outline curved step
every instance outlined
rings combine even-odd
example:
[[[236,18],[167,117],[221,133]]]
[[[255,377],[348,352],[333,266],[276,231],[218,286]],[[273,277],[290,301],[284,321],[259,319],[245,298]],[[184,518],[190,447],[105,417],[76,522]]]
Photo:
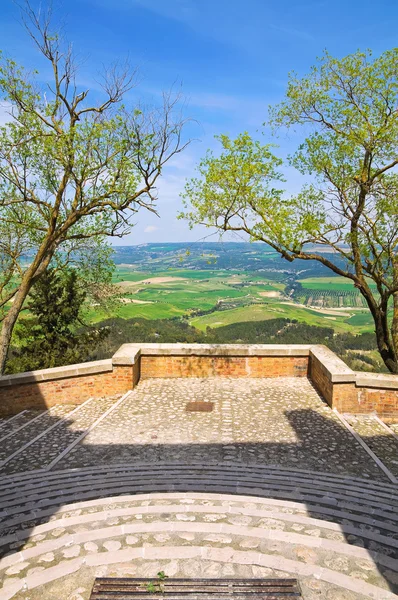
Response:
[[[282,473],[276,470],[256,469],[254,473],[247,467],[236,466],[204,468],[196,465],[167,465],[124,466],[119,472],[109,472],[111,467],[105,467],[102,474],[97,468],[92,474],[87,470],[74,470],[57,474],[52,472],[49,483],[41,477],[36,486],[33,476],[30,481],[25,479],[9,494],[3,495],[0,516],[0,525],[3,537],[12,532],[12,528],[38,524],[62,510],[62,505],[111,496],[122,496],[130,494],[169,492],[209,492],[272,499],[276,502],[295,501],[305,505],[310,516],[329,519],[336,523],[345,523],[347,527],[377,528],[376,534],[389,536],[393,539],[398,538],[398,524],[397,497],[387,488],[388,503],[379,501],[372,489],[368,495],[365,484],[347,489],[334,483],[329,485],[324,474],[319,480],[315,472],[310,478],[306,475],[302,478],[297,474],[288,478],[286,472]]]
[[[274,470],[255,468],[238,465],[215,466],[163,464],[149,465],[131,465],[118,471],[113,466],[103,467],[103,471],[72,470],[58,474],[51,474],[48,479],[31,477],[3,492],[0,498],[0,508],[7,511],[15,505],[19,506],[43,499],[49,500],[54,496],[69,496],[74,493],[96,492],[99,488],[119,483],[135,486],[147,485],[153,480],[153,491],[156,491],[156,485],[170,485],[170,489],[184,481],[187,486],[197,486],[197,492],[202,485],[234,486],[234,493],[245,493],[245,489],[256,487],[264,493],[272,489],[284,493],[295,492],[297,497],[305,495],[311,497],[313,502],[324,504],[337,504],[341,507],[354,501],[357,507],[367,511],[390,512],[393,520],[398,508],[398,493],[394,494],[388,487],[383,495],[381,485],[378,490],[368,489],[363,483],[357,487],[329,483],[325,477],[319,478],[315,472],[311,478],[292,475]],[[21,504],[21,494],[24,500]]]
[[[249,497],[251,503],[259,503],[261,508],[238,508],[233,506],[228,509],[228,515],[249,515],[257,518],[264,517],[282,519],[286,522],[300,523],[313,527],[321,527],[328,531],[336,531],[368,541],[374,541],[378,543],[398,550],[398,539],[374,532],[374,527],[367,529],[347,523],[346,519],[341,524],[301,514],[310,512],[305,504],[294,503],[286,501],[274,505],[254,497]],[[77,517],[62,516],[64,512],[68,513],[72,510],[82,510],[97,506],[101,507],[101,503],[88,501],[66,506],[53,514],[50,522],[35,526],[31,529],[21,529],[7,536],[0,537],[0,546],[8,545],[18,541],[28,540],[31,536],[48,532],[60,526],[65,527],[95,522],[104,517],[104,513],[99,511],[94,512],[90,511],[82,517],[79,513]],[[124,507],[125,502],[153,501],[153,495],[140,495],[134,496],[106,498],[107,503],[115,504],[118,508],[106,509],[106,518],[130,516],[143,513],[155,515],[164,513],[164,506]],[[220,512],[219,507],[209,506],[203,506],[193,499],[198,495],[190,494],[190,505],[174,505],[172,500],[184,498],[183,494],[168,494],[165,498],[169,504],[167,508],[167,513],[177,513],[192,511],[195,503],[195,511],[201,514],[216,515]],[[384,524],[385,529],[389,531],[389,524]],[[284,507],[293,513],[283,512]]]
[[[167,494],[111,498],[63,506],[63,517],[31,529],[29,544],[1,559],[0,566],[8,577],[15,579],[3,590],[8,599],[16,597],[24,599],[23,588],[28,592],[40,586],[41,597],[46,600],[54,593],[53,582],[65,576],[78,578],[80,569],[91,570],[94,576],[96,568],[117,565],[118,570],[132,564],[142,573],[143,567],[163,570],[172,577],[189,562],[191,571],[197,563],[201,568],[222,569],[227,563],[232,570],[247,568],[251,575],[259,576],[259,567],[272,570],[269,576],[280,576],[288,574],[299,576],[304,590],[319,581],[321,594],[332,586],[338,586],[348,599],[367,598],[390,600],[395,597],[393,579],[398,570],[398,562],[395,557],[350,543],[342,528],[332,523],[303,515],[296,503],[285,501],[280,507],[259,498],[204,494],[173,494],[172,498]]]

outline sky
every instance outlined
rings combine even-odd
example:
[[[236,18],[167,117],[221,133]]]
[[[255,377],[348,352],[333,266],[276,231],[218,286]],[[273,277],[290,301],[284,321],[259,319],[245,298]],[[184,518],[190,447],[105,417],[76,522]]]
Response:
[[[130,63],[138,68],[138,84],[132,93],[132,101],[157,104],[163,91],[182,89],[186,116],[192,119],[184,134],[192,141],[186,150],[169,163],[158,186],[158,217],[145,211],[138,212],[131,234],[114,244],[121,245],[159,242],[198,241],[211,234],[210,241],[219,239],[210,231],[199,227],[190,230],[187,223],[175,217],[182,208],[180,196],[186,179],[194,175],[196,164],[209,148],[218,151],[214,135],[222,133],[234,136],[246,130],[263,141],[278,143],[281,157],[293,152],[297,141],[287,134],[274,141],[263,125],[267,118],[268,105],[282,101],[290,70],[304,76],[326,48],[334,56],[341,57],[361,49],[371,49],[375,56],[398,44],[398,0],[322,0],[53,0],[54,22],[61,23],[66,39],[72,43],[80,64],[78,82],[96,94],[99,74],[103,66],[128,57]],[[37,68],[44,80],[49,75],[37,51],[21,25],[18,6],[11,0],[0,0],[0,48],[29,69]],[[287,194],[297,192],[304,180],[291,168],[285,168]],[[5,119],[0,106],[0,122]]]

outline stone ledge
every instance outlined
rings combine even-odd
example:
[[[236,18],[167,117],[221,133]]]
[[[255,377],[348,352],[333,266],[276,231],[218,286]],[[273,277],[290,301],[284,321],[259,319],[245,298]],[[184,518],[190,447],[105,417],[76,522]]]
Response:
[[[128,343],[122,345],[111,359],[97,361],[34,371],[0,377],[0,388],[5,388],[13,386],[34,383],[112,372],[114,366],[132,366],[138,363],[141,356],[166,357],[230,357],[310,357],[316,361],[316,366],[332,384],[347,383],[352,383],[358,388],[388,389],[398,391],[398,375],[360,372],[354,372],[337,356],[325,346],[321,345],[301,344],[282,345],[272,344],[184,344]]]
[[[398,390],[398,376],[393,374],[380,374],[376,373],[356,372],[356,387],[362,387],[384,389],[393,389]]]
[[[113,365],[122,366],[130,366],[135,364],[140,360],[142,344],[123,344],[116,353],[112,357],[111,361]]]
[[[317,359],[322,370],[332,383],[352,383],[356,381],[357,374],[353,371],[333,352],[325,346],[321,345],[312,345],[310,351],[310,357]],[[398,379],[395,384],[398,386]]]
[[[113,365],[129,365],[134,364],[140,356],[209,356],[232,357],[267,356],[290,357],[305,357],[309,356],[312,345],[285,345],[225,344],[177,344],[124,344],[115,354],[112,358]]]
[[[0,377],[0,387],[4,387],[32,383],[38,383],[42,382],[86,375],[113,371],[112,359],[103,360],[58,367],[9,375]]]

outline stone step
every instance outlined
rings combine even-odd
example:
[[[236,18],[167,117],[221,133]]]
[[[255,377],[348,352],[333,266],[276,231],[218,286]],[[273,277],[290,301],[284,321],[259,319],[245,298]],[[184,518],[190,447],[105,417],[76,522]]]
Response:
[[[350,415],[345,415],[345,418],[354,430],[364,441],[395,477],[398,477],[398,438],[394,436],[392,429],[389,433],[388,428],[384,427],[380,420],[373,416],[363,415],[358,416]]]
[[[42,518],[43,523],[35,525],[31,522],[29,528],[18,529],[10,528],[11,534],[6,529],[0,540],[0,547],[27,540],[35,536],[42,539],[42,534],[50,535],[52,531],[92,523],[97,527],[99,521],[120,520],[139,518],[145,521],[151,520],[167,513],[167,518],[186,520],[195,520],[185,513],[195,513],[196,521],[201,520],[213,522],[225,521],[244,525],[257,526],[261,521],[261,528],[266,518],[266,524],[282,529],[288,529],[310,535],[340,540],[349,537],[353,545],[360,543],[361,546],[372,549],[372,542],[394,549],[394,553],[398,554],[398,539],[381,533],[373,524],[365,528],[363,522],[359,526],[346,520],[342,522],[331,521],[311,516],[311,509],[304,504],[298,507],[293,503],[286,501],[282,507],[255,499],[248,502],[237,502],[233,496],[224,495],[222,499],[216,496],[216,501],[209,494],[207,504],[202,504],[202,500],[183,495],[174,494],[172,499],[166,495],[155,500],[148,495],[149,500],[140,500],[138,496],[128,500],[121,498],[108,498],[95,506],[90,502],[84,502],[73,505],[67,505],[61,510],[51,515],[51,521]],[[225,514],[223,505],[228,502],[228,509]],[[391,534],[386,524],[384,524],[385,530]],[[329,533],[334,531],[337,535]]]
[[[68,405],[57,405],[46,411],[40,413],[33,417],[28,414],[28,419],[25,412],[26,421],[20,427],[8,433],[0,442],[0,465],[16,452],[55,424],[59,423],[61,418],[62,419],[75,408]]]
[[[323,551],[329,555],[333,553],[359,560],[371,560],[376,564],[392,570],[398,573],[398,560],[380,551],[376,551],[356,545],[352,545],[345,542],[318,536],[319,529],[310,529],[311,533],[298,533],[284,529],[284,524],[282,520],[264,518],[272,527],[248,527],[244,525],[233,525],[226,523],[212,523],[196,520],[195,514],[187,513],[180,513],[167,520],[142,521],[108,526],[101,522],[102,528],[95,524],[85,530],[81,527],[77,534],[73,529],[69,531],[63,527],[59,527],[56,532],[57,537],[51,537],[47,540],[21,545],[21,551],[6,555],[0,561],[0,570],[4,570],[23,561],[31,560],[50,552],[60,551],[73,544],[118,538],[127,535],[141,535],[183,532],[205,536],[214,536],[212,541],[222,544],[231,544],[231,536],[237,536],[252,539],[259,539],[263,543],[269,540],[295,546],[302,546]],[[46,537],[43,533],[36,537]],[[180,520],[183,515],[185,521]],[[165,505],[166,512],[169,507]]]
[[[30,424],[41,418],[41,416],[45,415],[47,411],[45,410],[36,410],[32,409],[30,410],[26,410],[19,413],[13,417],[9,418],[3,425],[0,431],[0,447],[10,438],[17,435],[20,431]]]
[[[43,435],[32,444],[24,450],[20,451],[13,459],[8,461],[4,466],[2,470],[6,473],[14,473],[22,470],[26,470],[26,466],[29,465],[29,470],[42,469],[48,465],[86,431],[108,408],[114,404],[115,399],[108,397],[89,401],[80,406],[75,410],[64,415],[60,420],[57,426]]]
[[[391,423],[393,424],[389,424],[389,426],[393,432],[397,435],[398,435],[398,423]]]
[[[43,477],[36,478],[33,474],[29,479],[25,479],[17,485],[5,487],[1,496],[2,503],[23,491],[24,494],[35,493],[40,488],[41,492],[46,488],[62,486],[64,490],[70,485],[74,485],[75,479],[84,479],[91,482],[102,481],[104,477],[125,479],[130,476],[140,476],[144,477],[150,475],[155,478],[163,475],[167,472],[171,475],[188,475],[193,472],[202,475],[209,474],[213,476],[221,475],[232,478],[236,484],[244,483],[248,481],[256,483],[271,483],[282,487],[287,485],[290,489],[298,486],[303,489],[307,488],[312,490],[316,488],[320,496],[329,495],[348,500],[352,497],[361,497],[361,502],[365,500],[378,506],[397,506],[398,495],[390,493],[389,488],[384,495],[379,491],[369,490],[364,486],[346,489],[344,485],[330,485],[322,479],[317,479],[316,474],[311,478],[286,477],[285,474],[274,471],[270,473],[256,469],[246,467],[243,473],[241,469],[232,466],[204,467],[200,465],[171,465],[165,464],[132,465],[128,468],[120,470],[116,468],[104,467],[102,471],[72,470],[68,473],[52,474],[44,479]]]
[[[122,465],[106,465],[101,468],[85,469],[74,469],[63,472],[58,472],[31,474],[28,478],[24,478],[20,481],[9,482],[8,478],[3,478],[3,488],[0,494],[1,500],[21,490],[25,492],[34,491],[39,487],[61,484],[65,486],[76,478],[85,478],[91,481],[102,480],[103,476],[127,478],[130,474],[135,476],[140,473],[143,477],[151,473],[155,477],[161,475],[166,472],[187,475],[194,473],[201,475],[211,474],[213,476],[220,475],[233,477],[236,483],[249,481],[260,482],[265,481],[283,486],[288,485],[290,489],[296,485],[302,488],[319,488],[319,494],[323,496],[327,494],[341,498],[342,493],[345,499],[359,496],[364,500],[375,503],[379,506],[385,505],[398,506],[398,487],[384,486],[379,485],[376,489],[370,484],[360,484],[356,486],[354,481],[350,485],[344,480],[340,483],[329,481],[326,475],[314,473],[310,476],[297,474],[289,474],[282,471],[237,463],[232,464],[214,465],[209,464],[205,468],[202,464],[164,463],[153,463]]]
[[[40,587],[40,597],[47,600],[55,590],[50,584],[64,577],[77,588],[80,581],[79,571],[83,568],[87,579],[89,570],[93,579],[98,568],[123,569],[129,565],[129,576],[155,576],[160,569],[170,576],[181,575],[182,563],[190,570],[189,576],[226,576],[222,566],[227,563],[235,576],[244,576],[241,567],[235,572],[231,565],[247,565],[252,576],[274,576],[274,572],[294,574],[300,578],[305,598],[313,598],[311,590],[316,590],[320,597],[331,598],[322,586],[327,583],[337,587],[341,591],[334,597],[356,600],[363,598],[382,600],[392,600],[396,591],[397,560],[387,552],[380,551],[376,542],[367,549],[359,543],[372,533],[365,531],[363,538],[349,539],[349,534],[328,521],[322,522],[295,512],[296,504],[285,501],[284,512],[258,499],[244,499],[237,501],[235,496],[187,495],[158,496],[135,498],[135,506],[114,507],[114,499],[106,498],[92,513],[92,502],[65,507],[64,518],[41,525],[30,531],[29,543],[24,545],[22,539],[12,552],[0,561],[0,567],[11,580],[7,598],[27,599],[33,590]],[[211,569],[207,563],[213,560]],[[197,568],[206,570],[196,573]]]
[[[0,439],[6,434],[13,429],[18,427],[23,424],[27,416],[26,412],[27,413],[35,413],[35,410],[24,410],[11,416],[0,418]],[[28,417],[29,420],[29,414]]]
[[[219,467],[226,470],[231,469],[235,472],[242,472],[246,473],[248,468],[253,472],[260,474],[275,474],[290,480],[296,479],[300,481],[305,480],[321,482],[330,486],[336,486],[340,488],[357,490],[361,489],[385,496],[391,495],[396,497],[398,493],[398,486],[388,481],[381,481],[356,477],[351,477],[330,472],[296,469],[292,470],[279,465],[248,464],[243,462],[235,461],[223,462],[221,466],[219,462],[206,461],[206,467]],[[0,476],[0,496],[6,491],[17,488],[27,482],[34,480],[35,485],[43,481],[49,481],[55,479],[68,478],[76,472],[90,476],[96,473],[101,475],[106,467],[102,464],[82,467],[75,469],[56,469],[49,472],[45,471],[29,471],[17,474],[6,475]],[[203,468],[203,463],[192,461],[188,463],[161,460],[156,463],[146,461],[108,463],[108,470],[114,473],[121,472],[127,472],[132,469],[137,470],[156,469],[160,464],[160,468],[174,466],[180,469]]]
[[[0,498],[7,496],[14,491],[21,489],[27,490],[51,483],[55,481],[67,481],[73,478],[77,473],[79,477],[85,476],[89,478],[103,477],[104,473],[120,473],[124,476],[130,472],[139,473],[145,473],[149,471],[156,473],[165,469],[170,470],[176,469],[181,472],[195,470],[206,472],[211,469],[226,473],[232,473],[239,478],[249,472],[253,476],[270,478],[284,482],[319,486],[325,490],[334,490],[343,491],[347,494],[373,496],[378,499],[397,501],[398,497],[398,486],[359,479],[337,478],[332,474],[304,471],[290,471],[277,467],[254,465],[248,465],[240,463],[225,463],[221,465],[209,463],[204,468],[202,464],[194,463],[189,464],[168,462],[164,461],[160,463],[141,463],[113,464],[105,466],[63,470],[52,472],[29,472],[19,476],[5,476],[0,478]]]
[[[195,545],[187,546],[178,538],[173,546],[153,546],[146,548],[127,545],[118,550],[109,550],[101,545],[101,552],[96,551],[97,544],[88,542],[88,546],[92,551],[76,558],[60,560],[55,566],[50,553],[46,556],[47,563],[43,560],[43,566],[32,568],[23,567],[12,580],[0,595],[0,600],[9,600],[14,597],[20,600],[30,600],[38,595],[43,600],[54,600],[54,587],[68,585],[69,589],[75,590],[74,596],[88,600],[87,591],[80,586],[83,573],[85,582],[93,583],[97,572],[109,576],[129,577],[146,575],[156,579],[156,573],[161,570],[177,577],[191,577],[195,575],[202,577],[262,577],[283,578],[289,576],[299,578],[304,597],[310,599],[317,597],[338,600],[363,600],[368,597],[377,600],[396,600],[396,595],[383,587],[361,580],[361,576],[369,577],[365,570],[357,569],[353,576],[328,568],[307,564],[300,559],[295,560],[276,555],[272,553],[235,549]],[[117,539],[104,542],[109,547],[119,547]],[[79,551],[73,547],[72,553]]]
[[[324,520],[347,527],[358,527],[362,529],[372,531],[382,535],[388,535],[393,539],[397,539],[398,527],[391,524],[390,520],[383,521],[364,515],[357,515],[344,511],[314,505],[288,501],[273,498],[261,499],[249,496],[233,496],[239,501],[264,502],[278,509],[293,505],[313,518]],[[71,506],[75,508],[82,505],[98,506],[104,500],[100,498],[91,501],[81,502],[46,508],[35,509],[30,512],[21,513],[16,516],[4,519],[2,531],[3,537],[13,533],[20,528],[30,528],[47,522],[48,518],[54,519],[61,518],[64,511],[64,506]],[[137,498],[146,498],[151,501],[160,495],[155,493],[147,495],[139,493],[133,496],[126,497],[135,502]],[[113,497],[109,500],[114,503],[123,502],[126,495]],[[166,496],[170,498],[180,496],[181,494],[170,492]],[[191,493],[190,496],[203,497],[203,494]],[[219,494],[212,494],[216,498]]]
[[[356,498],[344,496],[344,489],[338,494],[331,495],[329,491],[325,493],[317,484],[313,488],[283,485],[278,482],[272,484],[266,480],[259,479],[242,481],[242,476],[226,475],[220,469],[211,474],[189,473],[175,469],[169,472],[164,468],[157,474],[150,470],[145,473],[130,471],[125,478],[120,474],[116,477],[105,473],[94,480],[84,476],[79,480],[77,472],[72,479],[59,485],[55,482],[52,486],[36,488],[34,492],[27,494],[22,491],[2,503],[2,520],[10,521],[11,517],[31,511],[35,512],[54,506],[59,506],[65,503],[109,495],[164,491],[208,491],[220,493],[233,493],[295,500],[311,504],[313,510],[321,512],[323,507],[336,508],[359,515],[369,515],[373,518],[386,521],[393,524],[398,522],[396,507],[383,503],[379,505],[373,498],[368,502],[362,493]],[[21,502],[21,495],[25,498]]]

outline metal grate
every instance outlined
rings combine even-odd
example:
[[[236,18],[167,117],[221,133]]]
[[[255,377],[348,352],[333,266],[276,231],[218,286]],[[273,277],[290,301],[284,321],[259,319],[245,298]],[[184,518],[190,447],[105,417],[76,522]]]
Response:
[[[255,598],[261,600],[276,600],[282,598],[302,598],[299,582],[295,579],[168,579],[161,582],[161,589],[154,593],[151,589],[151,584],[158,584],[157,579],[115,578],[96,578],[90,600],[195,600],[250,600]]]
[[[214,407],[214,403],[212,402],[200,401],[193,401],[188,403],[187,402],[185,409],[188,412],[212,412]]]

